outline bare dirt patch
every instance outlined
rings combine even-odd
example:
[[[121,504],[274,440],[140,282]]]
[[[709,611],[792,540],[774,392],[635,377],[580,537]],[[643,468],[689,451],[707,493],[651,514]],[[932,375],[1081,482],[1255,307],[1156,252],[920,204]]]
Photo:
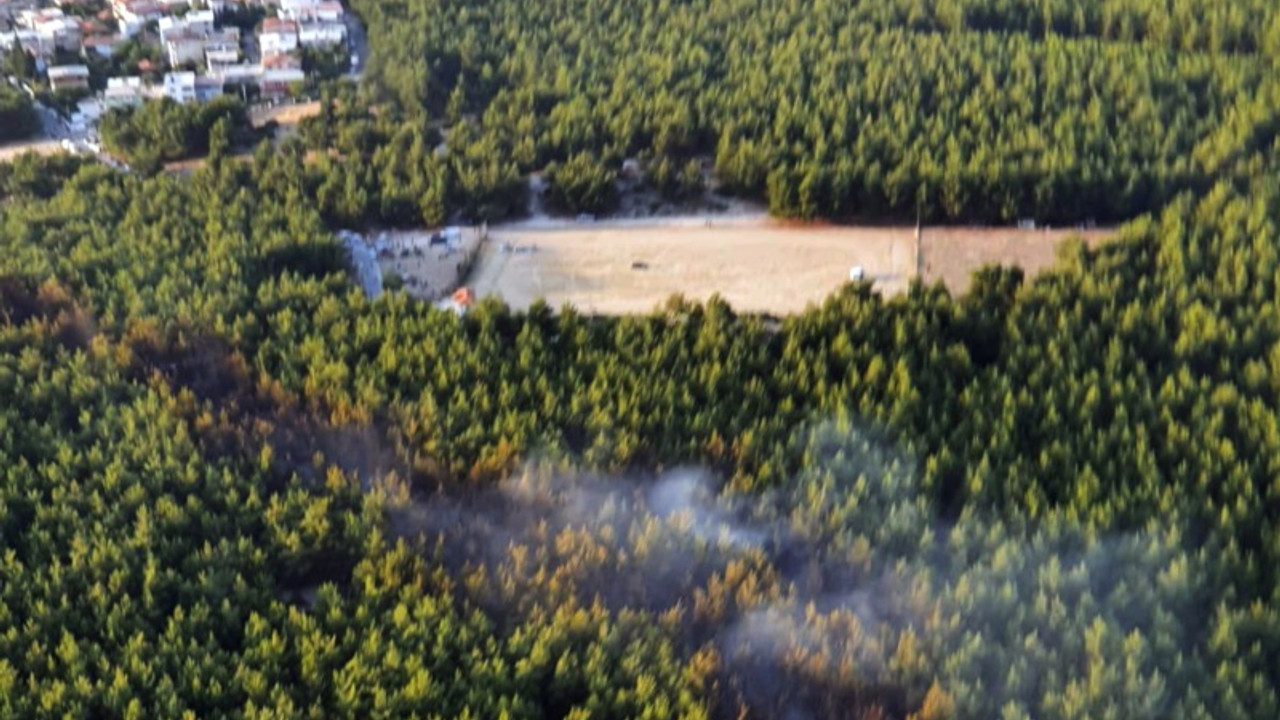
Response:
[[[294,125],[304,119],[318,115],[321,109],[319,100],[305,103],[288,103],[265,108],[261,107],[254,107],[250,113],[250,120],[254,127],[261,127],[273,120],[279,125]]]
[[[32,152],[42,155],[50,155],[68,152],[58,140],[36,140],[4,145],[0,145],[0,162],[9,162],[28,152]]]
[[[431,245],[431,238],[435,233],[431,231],[390,231],[378,233],[376,237],[376,256],[384,281],[394,273],[404,281],[404,290],[414,298],[433,301],[448,297],[457,286],[462,275],[468,271],[479,244],[479,229],[468,227],[460,229],[460,241],[453,245]]]

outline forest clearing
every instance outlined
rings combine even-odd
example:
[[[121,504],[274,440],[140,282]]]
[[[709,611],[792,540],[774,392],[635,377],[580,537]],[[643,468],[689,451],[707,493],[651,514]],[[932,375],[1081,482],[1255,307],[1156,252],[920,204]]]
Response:
[[[885,296],[903,292],[917,272],[915,228],[907,226],[817,226],[778,222],[765,217],[739,217],[711,220],[690,217],[630,221],[549,225],[521,224],[494,227],[469,282],[478,297],[499,296],[514,309],[524,309],[541,297],[555,308],[567,303],[587,313],[622,314],[647,312],[675,293],[703,301],[716,292],[741,311],[789,315],[821,301],[850,278],[855,267]],[[1077,231],[1040,229],[931,227],[924,230],[920,263],[929,282],[940,279],[956,294],[967,288],[971,271],[992,263],[1019,265],[1031,276],[1053,263],[1056,245]],[[1107,236],[1104,229],[1083,233],[1091,243]]]

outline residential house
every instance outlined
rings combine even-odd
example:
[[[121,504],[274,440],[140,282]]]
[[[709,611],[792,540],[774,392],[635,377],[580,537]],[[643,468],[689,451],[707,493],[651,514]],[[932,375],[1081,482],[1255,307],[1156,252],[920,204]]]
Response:
[[[260,51],[263,56],[293,52],[298,48],[298,26],[297,22],[275,18],[265,19],[258,33]]]
[[[52,50],[44,51],[48,49],[61,49],[76,52],[79,48],[81,39],[80,22],[75,18],[66,16],[60,8],[44,8],[36,10],[30,9],[21,11],[17,17],[17,25],[35,32],[39,38],[40,56],[51,54]]]
[[[163,45],[171,67],[178,67],[188,63],[209,62],[210,52],[218,64],[232,64],[239,59],[240,42],[239,29],[229,28],[224,30],[201,33],[188,31],[180,33],[170,32],[164,41]]]
[[[297,55],[283,54],[267,55],[262,58],[262,69],[302,69],[302,64],[301,60]]]
[[[26,28],[21,28],[5,34],[4,40],[6,52],[16,42],[22,50],[39,60],[51,58],[56,50],[55,44],[34,30]]]
[[[303,24],[299,27],[298,38],[298,44],[304,47],[330,47],[338,45],[345,41],[346,35],[346,26],[342,23],[328,23],[317,22]]]
[[[263,71],[263,66],[255,64],[235,64],[231,65],[211,66],[209,70],[210,76],[217,78],[225,85],[256,85]]]
[[[209,10],[190,12],[180,18],[168,16],[160,18],[158,26],[161,41],[165,42],[170,35],[180,35],[185,34],[202,35],[214,32],[215,19],[213,11]]]
[[[122,35],[115,35],[94,35],[84,38],[81,47],[81,53],[86,58],[94,54],[103,58],[111,58],[115,52],[126,40]]]
[[[262,97],[266,99],[278,99],[289,96],[292,92],[294,87],[305,81],[305,73],[300,69],[279,69],[277,70],[264,70],[259,81],[259,88]]]
[[[222,80],[218,78],[207,76],[196,76],[194,90],[196,100],[201,103],[209,101],[224,94],[224,85]]]
[[[164,16],[159,6],[150,0],[117,0],[113,4],[113,9],[121,33],[126,36],[131,37],[141,31],[150,22],[157,22]]]
[[[87,66],[80,64],[49,67],[47,72],[47,76],[52,90],[56,92],[66,90],[87,90],[89,86],[89,70]]]
[[[102,94],[103,105],[106,110],[121,108],[135,108],[142,105],[144,98],[144,86],[141,78],[136,76],[128,77],[112,77],[107,80],[107,87]]]
[[[342,22],[344,17],[344,8],[341,2],[334,0],[327,0],[316,5],[315,19],[322,22]]]
[[[278,17],[297,22],[307,21],[313,19],[316,6],[319,4],[319,0],[279,0]]]
[[[184,71],[165,73],[163,86],[164,96],[182,104],[193,102],[196,98],[196,76],[194,72]]]
[[[239,63],[241,47],[239,30],[235,28],[229,28],[224,30],[212,33],[205,39],[204,50],[206,67],[211,68]]]
[[[199,63],[204,59],[205,41],[203,34],[181,33],[170,31],[162,43],[170,67],[180,67],[189,63]]]
[[[282,18],[299,22],[339,22],[343,19],[344,9],[341,3],[335,0],[281,0],[278,14]]]

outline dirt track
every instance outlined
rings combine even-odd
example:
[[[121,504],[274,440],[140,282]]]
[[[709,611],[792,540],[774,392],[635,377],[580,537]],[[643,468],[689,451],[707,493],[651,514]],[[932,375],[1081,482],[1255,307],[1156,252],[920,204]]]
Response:
[[[0,145],[0,162],[9,162],[28,151],[43,155],[49,155],[67,152],[58,140],[35,140],[6,145]]]

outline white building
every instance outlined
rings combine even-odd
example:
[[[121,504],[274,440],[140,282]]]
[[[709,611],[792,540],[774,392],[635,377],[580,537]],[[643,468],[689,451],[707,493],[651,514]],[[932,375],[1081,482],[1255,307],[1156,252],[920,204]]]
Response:
[[[346,26],[341,23],[325,23],[317,22],[302,24],[299,29],[298,44],[304,47],[330,47],[340,44],[346,40]]]
[[[194,72],[186,71],[184,72],[170,72],[165,75],[163,84],[164,96],[183,104],[196,100],[196,76]]]

